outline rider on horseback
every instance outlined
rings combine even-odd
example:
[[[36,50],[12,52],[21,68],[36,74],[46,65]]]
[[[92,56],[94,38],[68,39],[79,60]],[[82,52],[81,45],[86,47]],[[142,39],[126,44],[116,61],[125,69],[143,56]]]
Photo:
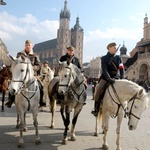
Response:
[[[114,55],[116,54],[118,49],[116,49],[116,43],[111,43],[107,45],[107,47],[108,51],[106,55],[101,58],[102,73],[100,78],[99,80],[99,84],[97,84],[94,95],[95,104],[94,105],[94,110],[91,111],[91,112],[94,116],[98,116],[99,108],[100,108],[100,104],[102,100],[103,91],[108,83],[111,84],[113,84],[115,81],[115,79],[120,79],[124,78],[124,67],[120,56],[118,55]],[[118,75],[118,70],[120,71],[120,75]]]
[[[50,74],[48,73],[52,70],[51,69],[49,66],[49,62],[47,61],[45,61],[42,66],[41,70],[40,71],[41,81],[45,80],[44,79],[46,74]]]
[[[80,62],[78,58],[74,56],[74,52],[75,48],[73,46],[69,46],[68,48],[67,46],[67,53],[65,55],[61,56],[60,60],[61,62],[65,61],[70,60],[71,63],[75,65],[82,71],[82,68]],[[61,96],[59,96],[59,93],[57,97],[58,99],[57,103],[59,104],[60,103],[59,100],[60,98],[61,100]],[[83,75],[83,79],[84,81],[85,79],[85,78]],[[87,86],[85,82],[85,81],[84,82],[85,86]]]
[[[32,44],[30,40],[26,40],[25,43],[25,49],[17,54],[17,58],[21,56],[24,56],[29,58],[33,67],[35,77],[36,75],[37,77],[37,71],[41,70],[40,69],[40,63],[39,56],[35,53],[34,53],[32,48]],[[38,80],[40,91],[40,106],[46,106],[46,105],[43,101],[43,86],[40,80],[37,78]],[[15,96],[14,95],[10,95],[10,92],[9,94],[9,100],[5,105],[9,108],[10,108],[15,99]]]

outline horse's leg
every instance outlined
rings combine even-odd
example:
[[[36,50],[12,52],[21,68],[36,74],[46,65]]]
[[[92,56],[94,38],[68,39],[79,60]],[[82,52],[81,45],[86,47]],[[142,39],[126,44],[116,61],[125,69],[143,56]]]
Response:
[[[50,97],[50,108],[52,115],[51,113],[52,118],[51,119],[51,123],[50,128],[54,128],[54,119],[56,108],[56,100],[52,97]]]
[[[98,131],[99,128],[98,125],[98,117],[95,117],[96,119],[95,131],[94,136],[98,136],[99,129]]]
[[[20,128],[20,124],[19,115],[17,111],[17,122],[16,129],[19,129]]]
[[[24,147],[23,134],[24,120],[24,112],[22,110],[17,113],[19,113],[20,123],[20,134],[18,146],[20,148]]]
[[[74,115],[72,120],[71,133],[71,140],[74,141],[76,140],[75,131],[75,126],[80,112],[81,112],[83,106],[80,102],[80,105],[79,102],[74,111]]]
[[[116,130],[117,136],[116,142],[117,148],[116,150],[121,150],[120,143],[120,135],[121,125],[123,117],[123,113],[120,113],[117,118],[117,126]]]
[[[24,114],[24,126],[23,131],[25,132],[29,131],[28,130],[26,123],[26,111]]]
[[[65,127],[65,121],[66,119],[64,114],[65,106],[66,105],[61,105],[60,110],[60,111],[63,121]]]
[[[66,119],[64,121],[65,128],[64,132],[63,136],[64,135],[62,142],[62,144],[67,144],[68,138],[67,140],[67,135],[68,127],[70,123],[70,115],[69,106],[66,106],[65,109]]]
[[[109,120],[110,116],[109,112],[104,112],[103,110],[102,124],[102,128],[104,132],[103,141],[102,149],[103,148],[104,149],[108,149],[107,138],[107,134],[109,126]]]
[[[4,112],[4,104],[6,91],[3,90],[2,93],[2,107],[1,111]]]
[[[32,110],[34,111],[32,112],[33,116],[33,124],[35,128],[35,133],[36,137],[35,142],[36,144],[40,144],[41,142],[38,129],[38,123],[37,119],[38,111],[38,107]]]

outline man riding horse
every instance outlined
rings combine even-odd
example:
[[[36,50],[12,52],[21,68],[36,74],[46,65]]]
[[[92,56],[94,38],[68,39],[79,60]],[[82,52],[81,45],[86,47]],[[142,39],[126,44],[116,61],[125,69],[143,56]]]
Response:
[[[37,71],[41,70],[40,69],[40,63],[41,65],[39,58],[39,56],[35,53],[33,51],[32,46],[32,42],[30,40],[26,40],[25,43],[25,49],[17,54],[17,58],[21,56],[24,56],[30,59],[31,63],[33,67],[35,77],[36,75],[37,77]],[[37,78],[38,80],[40,91],[40,106],[46,106],[46,105],[43,101],[43,86],[40,80]],[[10,108],[15,99],[15,98],[14,94],[13,96],[9,94],[9,100],[5,105],[9,108]]]
[[[101,101],[102,101],[103,90],[105,89],[107,84],[113,84],[115,81],[115,79],[120,79],[124,78],[124,67],[120,56],[118,55],[114,55],[116,54],[118,49],[116,49],[116,43],[112,42],[114,43],[109,43],[107,46],[108,51],[106,55],[101,58],[102,73],[100,79],[99,78],[99,83],[96,87],[94,95],[95,104],[94,105],[94,110],[91,111],[92,114],[97,117],[98,115],[99,110]],[[118,69],[120,73],[120,75],[118,75],[118,74]]]
[[[41,81],[43,81],[45,77],[45,75],[50,73],[51,69],[49,66],[49,62],[47,61],[45,61],[42,66],[42,67],[40,71]]]

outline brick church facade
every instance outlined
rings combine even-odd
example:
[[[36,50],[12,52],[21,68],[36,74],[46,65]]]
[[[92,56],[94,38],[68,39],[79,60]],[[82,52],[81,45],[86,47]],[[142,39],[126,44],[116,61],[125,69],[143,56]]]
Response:
[[[66,54],[66,48],[71,45],[75,47],[75,56],[79,58],[81,65],[83,62],[83,48],[84,32],[79,23],[79,17],[76,18],[76,22],[73,28],[70,29],[70,17],[71,15],[69,10],[67,7],[67,0],[65,0],[64,3],[64,9],[61,10],[60,15],[59,28],[57,31],[57,38],[55,39],[53,39],[39,43],[35,44],[33,48],[33,51],[39,55],[40,57],[41,62],[48,61],[49,61],[51,67],[52,65],[56,66],[57,65],[57,61],[62,55]]]

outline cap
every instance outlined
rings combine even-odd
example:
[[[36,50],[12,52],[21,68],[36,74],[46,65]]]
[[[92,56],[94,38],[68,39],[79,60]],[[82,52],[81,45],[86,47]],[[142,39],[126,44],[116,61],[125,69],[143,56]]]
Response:
[[[75,51],[73,50],[76,49],[72,46],[69,46],[68,48],[67,46],[67,50]]]
[[[44,64],[49,64],[49,62],[47,61],[45,61]]]
[[[25,44],[29,44],[33,42],[29,41],[31,40],[27,40],[26,39]]]
[[[111,47],[116,46],[116,43],[115,42],[111,42],[113,43],[109,43],[107,46],[107,50],[108,49]]]

